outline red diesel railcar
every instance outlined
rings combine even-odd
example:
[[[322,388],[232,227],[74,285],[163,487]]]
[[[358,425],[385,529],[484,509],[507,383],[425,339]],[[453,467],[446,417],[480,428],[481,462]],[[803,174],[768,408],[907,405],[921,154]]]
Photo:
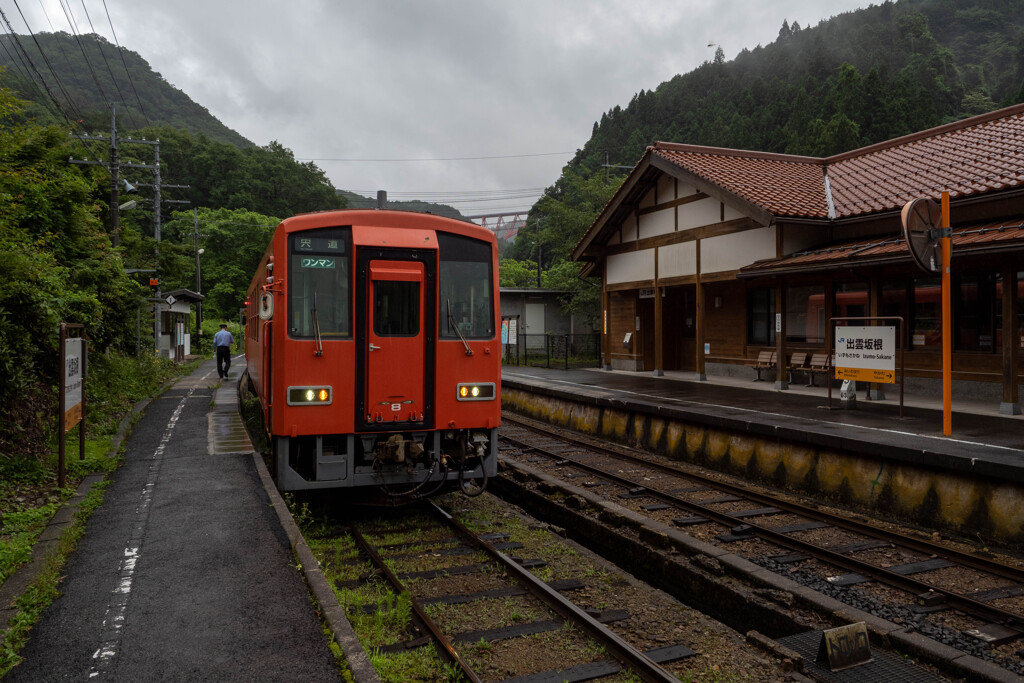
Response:
[[[404,502],[461,486],[466,493],[478,493],[496,472],[497,431],[500,421],[500,345],[497,303],[497,245],[493,233],[474,224],[426,214],[381,210],[345,210],[298,215],[279,224],[247,292],[246,358],[249,387],[259,398],[271,447],[271,470],[282,491],[335,488],[349,490],[348,500]]]

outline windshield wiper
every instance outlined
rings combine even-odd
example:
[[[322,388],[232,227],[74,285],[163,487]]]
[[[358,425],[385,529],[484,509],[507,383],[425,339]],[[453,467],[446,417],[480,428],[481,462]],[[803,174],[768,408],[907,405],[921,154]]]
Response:
[[[447,314],[449,326],[453,328],[464,345],[467,357],[473,355],[473,352],[454,319],[451,310],[451,305],[450,298],[446,299],[447,305]]]
[[[323,355],[323,348],[319,325],[316,304],[316,294],[314,291],[313,296],[313,307],[310,312],[315,341],[315,356],[319,357]]]

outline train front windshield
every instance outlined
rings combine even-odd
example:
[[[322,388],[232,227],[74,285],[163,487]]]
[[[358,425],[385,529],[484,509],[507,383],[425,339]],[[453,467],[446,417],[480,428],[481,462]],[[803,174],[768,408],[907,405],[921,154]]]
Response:
[[[439,324],[441,338],[459,338],[459,334],[466,339],[486,339],[494,336],[494,315],[492,257],[492,249],[489,243],[456,235],[438,233],[440,271],[439,276]]]
[[[344,228],[327,228],[292,234],[289,239],[289,269],[288,324],[290,337],[298,338],[315,336],[314,317],[318,323],[320,335],[324,337],[346,338],[351,336],[350,275],[351,231]]]

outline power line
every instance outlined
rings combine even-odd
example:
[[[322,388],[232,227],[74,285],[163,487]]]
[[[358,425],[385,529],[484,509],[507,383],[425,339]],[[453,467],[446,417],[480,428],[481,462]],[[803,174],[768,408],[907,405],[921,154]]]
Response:
[[[104,50],[103,42],[97,40],[97,46],[112,82],[118,95],[120,102],[125,105],[125,109],[130,113],[126,100],[118,84]],[[85,0],[81,0],[84,12],[92,33],[99,38],[99,35],[94,26],[85,4]]]
[[[64,0],[61,0],[61,6],[69,23],[72,33],[79,48],[82,53],[85,62],[93,80],[104,102],[110,101],[101,85],[90,61],[84,46],[81,41],[76,23],[70,10],[70,3],[65,7]],[[17,5],[17,0],[15,0],[15,4]],[[28,25],[26,20],[26,26]]]
[[[296,161],[314,161],[387,163],[420,162],[455,161],[480,160],[507,159],[565,155],[576,154],[575,150],[570,152],[554,152],[527,154],[460,157],[413,158],[370,159],[366,158],[334,158],[318,157],[312,158],[296,157]]]
[[[144,109],[133,79],[124,57],[124,51],[119,44],[109,11],[106,4],[106,0],[102,0],[105,12],[111,29],[111,33],[115,44],[118,48],[118,52],[125,70],[126,75],[128,79],[140,110],[148,125],[153,126],[150,120]]]

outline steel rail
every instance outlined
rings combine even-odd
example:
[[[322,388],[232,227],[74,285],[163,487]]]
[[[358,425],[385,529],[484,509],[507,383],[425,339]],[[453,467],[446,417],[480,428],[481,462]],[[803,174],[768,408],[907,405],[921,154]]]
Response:
[[[803,516],[854,532],[872,536],[922,553],[940,555],[965,566],[1015,582],[1024,584],[1024,569],[1005,564],[994,560],[894,532],[865,523],[831,514],[809,506],[776,498],[736,484],[732,484],[704,475],[650,460],[639,454],[624,453],[600,444],[596,444],[564,434],[557,434],[503,413],[502,420],[540,434],[553,435],[565,441],[607,454],[613,457],[639,462],[662,473],[687,477],[708,486],[798,515]]]
[[[706,475],[651,461],[639,454],[632,455],[615,451],[607,446],[562,434],[558,434],[503,414],[501,420],[541,434],[552,434],[570,443],[577,443],[593,451],[604,453],[614,458],[620,458],[641,463],[645,466],[663,473],[686,477],[736,496],[740,496],[755,502],[775,507],[781,510],[820,521],[913,550],[931,555],[942,555],[959,563],[1006,580],[1024,584],[1024,569],[973,554],[920,539],[905,536],[901,533],[826,512],[801,504],[774,498],[750,488],[720,480]]]
[[[931,591],[945,596],[948,605],[980,619],[1002,624],[1014,630],[1024,633],[1024,616],[993,607],[950,590],[928,584],[808,542],[797,539],[725,513],[718,512],[700,504],[691,502],[650,486],[581,462],[511,438],[506,435],[499,438],[524,445],[528,451],[539,453],[547,457],[572,463],[573,467],[586,471],[628,488],[642,488],[647,495],[706,518],[729,528],[746,525],[751,529],[751,535],[757,536],[766,541],[793,551],[802,552],[825,562],[854,572],[915,595]],[[690,477],[688,473],[675,469],[675,475]],[[867,530],[864,535],[872,535]],[[625,456],[611,452],[619,457]]]
[[[434,512],[443,519],[467,541],[486,553],[496,561],[533,595],[542,601],[563,618],[581,627],[590,636],[602,644],[611,654],[643,680],[649,683],[678,683],[679,679],[649,659],[645,655],[570,601],[548,586],[531,572],[497,549],[490,543],[481,539],[446,511],[431,502]]]
[[[465,676],[471,683],[483,683],[468,664],[464,661],[437,624],[420,605],[417,600],[411,599],[411,605],[417,617],[433,638],[437,652],[450,663],[458,665]],[[360,547],[375,564],[395,590],[401,593],[407,590],[402,583],[371,544],[366,540],[354,525],[349,525],[349,532]]]

